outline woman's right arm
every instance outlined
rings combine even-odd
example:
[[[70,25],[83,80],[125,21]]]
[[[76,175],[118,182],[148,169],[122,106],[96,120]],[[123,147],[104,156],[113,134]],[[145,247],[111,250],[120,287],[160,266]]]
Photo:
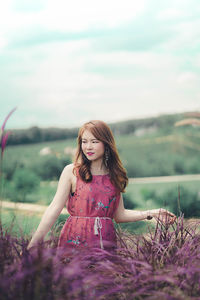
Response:
[[[144,211],[140,211],[125,209],[124,206],[123,197],[121,192],[119,204],[114,214],[114,219],[116,223],[134,222],[144,220],[149,218],[147,217],[153,218],[153,217],[161,221],[167,223],[172,224],[176,221],[176,216],[172,213],[163,208],[148,210]]]
[[[42,241],[53,225],[60,214],[62,210],[67,203],[71,187],[71,176],[73,167],[73,163],[65,167],[62,172],[60,176],[56,193],[51,203],[46,210],[43,215],[39,225],[30,242],[27,247],[27,249],[29,249],[34,246],[35,246],[41,241]]]

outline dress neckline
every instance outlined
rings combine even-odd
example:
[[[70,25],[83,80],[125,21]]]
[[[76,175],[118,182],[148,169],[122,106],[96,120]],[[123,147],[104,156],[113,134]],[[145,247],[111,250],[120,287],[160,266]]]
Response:
[[[94,175],[92,174],[93,177],[102,176],[109,176],[109,173],[105,173],[107,174],[100,174]],[[70,195],[73,197],[76,192],[77,188],[77,183],[76,186],[75,192],[74,192],[71,193],[70,191]]]
[[[108,173],[104,174],[100,174],[94,175],[92,173],[92,176],[106,176],[110,174]]]

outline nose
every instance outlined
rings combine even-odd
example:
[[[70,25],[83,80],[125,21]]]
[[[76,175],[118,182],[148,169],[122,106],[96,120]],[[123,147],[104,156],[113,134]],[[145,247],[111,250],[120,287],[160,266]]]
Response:
[[[92,143],[87,143],[86,149],[88,150],[93,148],[93,147]]]

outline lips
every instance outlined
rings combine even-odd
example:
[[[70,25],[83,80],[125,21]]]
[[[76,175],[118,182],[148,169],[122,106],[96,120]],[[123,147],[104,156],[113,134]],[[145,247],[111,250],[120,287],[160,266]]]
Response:
[[[88,151],[87,155],[93,155],[95,153],[89,152]]]

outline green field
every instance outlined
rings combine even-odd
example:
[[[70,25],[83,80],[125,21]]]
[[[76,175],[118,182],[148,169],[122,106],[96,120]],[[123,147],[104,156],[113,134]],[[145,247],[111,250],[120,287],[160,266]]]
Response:
[[[200,193],[200,186],[198,181],[182,181],[184,182],[152,183],[131,183],[128,185],[126,193],[133,202],[137,210],[145,210],[152,209],[161,207],[152,199],[146,200],[142,197],[145,190],[153,190],[162,193],[173,187],[177,188],[178,192],[178,185],[185,186],[188,190],[195,191]],[[10,209],[3,209],[2,218],[2,222],[4,226],[8,228],[12,227],[12,232],[18,235],[23,234],[30,237],[37,227],[38,226],[42,216],[42,214],[38,214],[31,212],[17,211],[17,212]],[[39,204],[49,205],[52,200],[55,193],[56,192],[57,182],[42,182],[41,187],[38,192],[35,196],[35,202]],[[122,229],[127,229],[135,234],[139,234],[148,231],[148,227],[153,225],[151,223],[143,221],[139,222],[131,223],[121,223],[120,225]],[[66,218],[67,220],[68,215],[63,215],[58,218],[57,223],[62,222],[63,225]],[[14,226],[12,226],[12,221],[14,221]],[[171,201],[175,201],[172,198]]]
[[[158,128],[152,131],[142,128],[143,132],[139,134],[135,132],[120,134],[115,130],[115,137],[118,150],[121,159],[127,171],[129,178],[156,176],[165,176],[187,174],[200,174],[200,134],[198,128],[176,128],[172,126],[165,128]],[[57,184],[60,174],[66,163],[65,160],[67,158],[69,164],[72,160],[72,156],[64,153],[65,147],[76,148],[76,138],[70,139],[24,145],[10,146],[6,148],[4,156],[2,168],[4,176],[2,183],[1,198],[14,201],[23,201],[17,188],[19,184],[15,186],[16,174],[19,170],[25,169],[28,173],[24,176],[28,177],[29,172],[34,174],[39,179],[40,185],[36,188],[27,192],[25,199],[26,202],[48,205],[52,200],[56,192]],[[153,183],[132,183],[128,185],[125,197],[127,196],[135,208],[143,210],[161,207],[174,208],[177,202],[178,196],[178,184],[181,188],[185,195],[181,194],[180,201],[181,205],[185,206],[188,201],[188,207],[194,207],[195,212],[200,210],[200,204],[199,200],[200,190],[200,184],[196,181],[183,182]],[[25,233],[30,233],[32,229],[36,227],[40,218],[36,215],[31,218],[22,213],[17,217]],[[8,224],[11,222],[12,212],[7,210],[3,215],[3,220]],[[41,156],[40,151],[48,146],[51,150],[51,155]],[[167,202],[164,200],[169,190],[170,197]],[[134,224],[135,228],[139,225]],[[159,194],[161,198],[159,202]],[[44,177],[47,173],[47,178]],[[196,193],[197,197],[193,194]]]
[[[186,174],[196,174],[200,173],[200,137],[199,133],[195,131],[192,133],[185,133],[173,130],[169,135],[163,135],[159,132],[155,133],[147,134],[138,137],[130,134],[118,135],[115,136],[118,150],[122,161],[128,173],[128,177],[137,177],[160,176]],[[9,146],[6,150],[4,158],[4,167],[5,171],[10,169],[15,165],[19,166],[22,165],[27,168],[32,169],[41,161],[40,150],[46,147],[50,147],[53,155],[59,158],[67,157],[63,150],[67,147],[76,148],[76,139],[66,140],[49,142],[33,144],[29,145]]]
[[[5,228],[14,235],[18,236],[22,236],[29,237],[36,229],[40,221],[41,217],[41,215],[36,214],[29,212],[31,213],[26,212],[26,213],[18,211],[15,211],[11,209],[2,209],[1,220],[2,223],[4,228]]]
[[[134,203],[136,203],[138,208],[141,209],[146,209],[159,208],[159,207],[151,198],[149,201],[145,201],[143,196],[143,191],[147,190],[151,190],[155,191],[159,193],[162,193],[168,190],[168,189],[175,188],[177,189],[177,198],[178,196],[178,186],[183,186],[189,190],[195,192],[200,193],[200,182],[198,181],[180,181],[178,182],[172,182],[160,183],[162,182],[154,183],[133,183],[129,184],[126,191],[130,196]],[[175,199],[171,199],[172,202]]]

